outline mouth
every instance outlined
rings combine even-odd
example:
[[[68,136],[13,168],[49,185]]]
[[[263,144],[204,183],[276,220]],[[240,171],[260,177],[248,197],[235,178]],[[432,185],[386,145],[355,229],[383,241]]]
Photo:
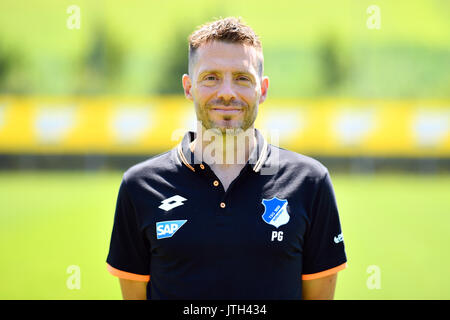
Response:
[[[229,115],[241,113],[243,110],[242,108],[234,107],[212,107],[211,109],[212,111],[224,114],[228,114]]]

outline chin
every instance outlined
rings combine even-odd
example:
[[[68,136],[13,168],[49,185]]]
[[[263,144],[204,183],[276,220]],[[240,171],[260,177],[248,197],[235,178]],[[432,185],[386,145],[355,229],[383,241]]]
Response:
[[[219,129],[222,134],[235,135],[239,134],[245,131],[245,129],[241,126],[240,125],[234,126],[227,125],[225,126],[217,126],[216,128],[218,131]]]
[[[214,119],[208,118],[207,121],[203,121],[203,126],[206,130],[210,130],[214,131],[216,130],[222,134],[237,134],[247,130],[252,125],[241,119],[237,120],[237,119],[230,120],[218,119]]]

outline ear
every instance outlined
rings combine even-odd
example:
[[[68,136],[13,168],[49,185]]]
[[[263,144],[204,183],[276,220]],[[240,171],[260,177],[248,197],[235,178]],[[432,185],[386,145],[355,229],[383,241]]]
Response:
[[[267,96],[267,92],[269,87],[269,78],[266,76],[264,76],[261,80],[261,95],[259,101],[259,103],[263,103],[265,100]]]
[[[189,100],[193,101],[193,98],[191,92],[192,85],[191,80],[188,74],[184,74],[182,77],[182,84],[184,89],[185,97]]]

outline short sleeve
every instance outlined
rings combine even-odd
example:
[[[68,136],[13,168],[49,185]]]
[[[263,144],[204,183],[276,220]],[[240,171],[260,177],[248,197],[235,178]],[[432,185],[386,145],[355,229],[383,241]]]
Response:
[[[347,267],[347,260],[337,205],[333,188],[328,172],[326,172],[325,176],[320,180],[316,195],[313,202],[309,225],[305,234],[304,252],[303,261],[302,280],[312,280],[333,274]]]
[[[127,189],[127,184],[123,178],[119,191],[116,206],[113,228],[111,236],[110,246],[107,261],[107,269],[112,275],[129,280],[146,281],[150,281],[150,256],[149,245],[139,225],[139,220]]]

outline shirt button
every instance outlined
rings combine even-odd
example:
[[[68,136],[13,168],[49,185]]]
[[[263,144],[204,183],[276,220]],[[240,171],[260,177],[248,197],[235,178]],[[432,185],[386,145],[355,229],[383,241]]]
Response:
[[[213,183],[213,184],[216,188],[219,184],[219,183],[216,179]]]
[[[200,164],[200,168],[203,170],[205,167],[203,164]]]
[[[224,202],[221,202],[220,205],[221,208],[225,208],[225,206],[226,206]]]

